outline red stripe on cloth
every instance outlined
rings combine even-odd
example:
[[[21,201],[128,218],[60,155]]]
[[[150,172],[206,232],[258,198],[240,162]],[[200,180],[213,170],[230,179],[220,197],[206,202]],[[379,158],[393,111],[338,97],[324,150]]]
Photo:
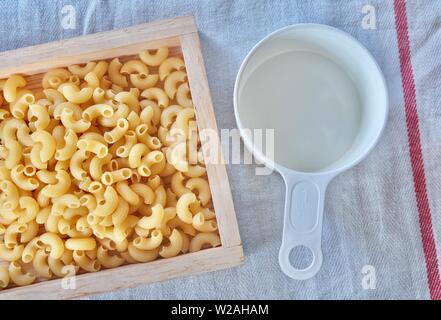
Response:
[[[427,275],[430,294],[432,299],[441,300],[441,284],[435,239],[433,232],[431,215],[427,193],[424,165],[421,145],[415,86],[411,57],[406,8],[406,4],[405,0],[394,0],[395,19],[399,51],[402,82],[404,97],[407,128],[410,156],[413,174],[415,192],[419,216],[419,220],[421,232],[426,265]]]

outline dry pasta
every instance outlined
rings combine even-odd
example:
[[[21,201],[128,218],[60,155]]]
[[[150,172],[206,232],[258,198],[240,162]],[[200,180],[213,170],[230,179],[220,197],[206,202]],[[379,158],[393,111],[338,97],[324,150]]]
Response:
[[[0,104],[8,103],[10,107],[0,108],[0,259],[10,266],[0,264],[0,291],[11,285],[27,285],[44,278],[62,277],[80,272],[95,272],[105,268],[114,268],[127,263],[146,262],[221,245],[205,166],[196,153],[196,163],[191,162],[189,151],[192,130],[196,131],[194,111],[183,58],[169,55],[169,49],[165,47],[141,52],[138,58],[123,62],[117,58],[49,70],[42,78],[40,92],[28,90],[26,78],[20,75],[13,75],[1,81]]]

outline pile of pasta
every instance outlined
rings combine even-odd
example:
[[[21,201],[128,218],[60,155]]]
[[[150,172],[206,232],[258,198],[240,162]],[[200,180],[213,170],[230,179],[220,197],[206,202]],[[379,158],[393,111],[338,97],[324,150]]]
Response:
[[[123,63],[118,58],[50,70],[43,76],[40,90],[29,90],[25,78],[19,74],[0,81],[0,289],[13,285],[27,285],[41,278],[62,277],[80,272],[95,272],[103,268],[113,268],[128,263],[146,262],[221,245],[217,225],[195,120],[195,114],[183,59],[176,56],[169,56],[169,49],[165,47],[152,51],[144,51],[134,58]],[[196,145],[196,160],[190,161],[189,143]]]

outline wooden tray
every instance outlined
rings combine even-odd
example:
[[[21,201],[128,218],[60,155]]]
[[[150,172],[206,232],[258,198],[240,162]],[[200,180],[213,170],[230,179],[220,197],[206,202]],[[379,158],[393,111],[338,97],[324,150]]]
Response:
[[[196,25],[194,17],[189,16],[139,25],[124,29],[94,34],[0,53],[0,79],[19,73],[26,76],[29,88],[39,88],[41,81],[41,74],[52,68],[84,63],[89,61],[119,57],[124,60],[146,49],[152,49],[164,46],[171,47],[171,54],[182,54],[185,61],[191,92],[196,111],[199,130],[212,129],[218,132]],[[222,246],[182,255],[168,259],[163,259],[141,264],[133,264],[76,276],[76,289],[63,289],[61,279],[43,281],[24,287],[17,287],[0,291],[0,299],[69,299],[121,289],[159,281],[237,266],[243,263],[243,252],[227,175],[224,163],[218,164],[206,163],[207,170]],[[210,141],[210,148],[216,148],[220,151],[219,141]]]

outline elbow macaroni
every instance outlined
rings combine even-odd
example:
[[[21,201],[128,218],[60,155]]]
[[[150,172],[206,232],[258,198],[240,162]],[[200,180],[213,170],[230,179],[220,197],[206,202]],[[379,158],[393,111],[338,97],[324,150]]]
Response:
[[[22,75],[13,75],[4,81],[0,80],[0,103],[3,99],[10,105],[0,111],[0,259],[9,262],[7,269],[0,265],[0,290],[11,285],[28,285],[42,278],[63,277],[79,271],[95,272],[103,268],[114,268],[127,263],[147,262],[220,245],[205,166],[203,162],[190,163],[187,147],[195,127],[195,114],[183,58],[170,55],[167,47],[154,51],[143,50],[137,58],[121,63],[118,58],[108,61],[100,61],[49,70],[42,78],[42,90],[33,92],[24,88],[28,83]]]

